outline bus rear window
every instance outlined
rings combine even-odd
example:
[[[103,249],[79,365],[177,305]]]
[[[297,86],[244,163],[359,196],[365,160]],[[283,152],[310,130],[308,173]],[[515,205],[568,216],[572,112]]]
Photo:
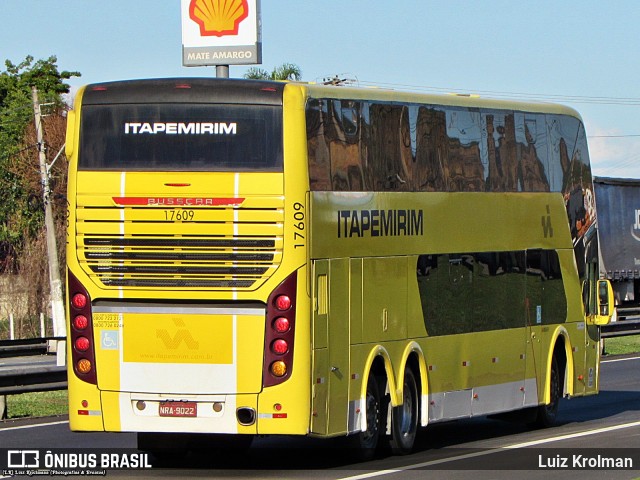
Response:
[[[82,113],[79,170],[156,171],[282,171],[282,132],[281,107],[256,105],[149,104],[117,105],[88,105],[83,107]]]

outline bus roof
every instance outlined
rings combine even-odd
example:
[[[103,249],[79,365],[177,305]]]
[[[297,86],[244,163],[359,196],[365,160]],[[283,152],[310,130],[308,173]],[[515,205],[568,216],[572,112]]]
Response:
[[[303,86],[311,98],[328,98],[362,100],[374,100],[390,102],[425,104],[455,106],[473,108],[484,108],[506,110],[513,110],[526,112],[559,114],[573,116],[582,121],[580,114],[571,107],[558,104],[542,102],[526,102],[490,99],[473,95],[451,94],[427,94],[393,90],[387,89],[335,86],[307,84]]]
[[[471,108],[482,108],[568,115],[582,120],[577,111],[567,106],[551,103],[524,102],[483,98],[473,95],[449,94],[451,95],[417,93],[378,88],[369,88],[323,85],[299,82],[289,82],[262,80],[209,78],[172,78],[129,80],[90,84],[85,87],[82,104],[127,103],[163,103],[167,102],[208,103],[214,102],[227,103],[248,103],[268,105],[282,105],[282,91],[288,86],[300,88],[305,91],[308,97],[379,101],[390,102],[457,106]]]
[[[82,105],[103,104],[145,103],[227,103],[269,105],[282,105],[282,93],[286,84],[281,82],[249,80],[209,78],[163,78],[119,81],[91,84],[85,87],[82,101]]]

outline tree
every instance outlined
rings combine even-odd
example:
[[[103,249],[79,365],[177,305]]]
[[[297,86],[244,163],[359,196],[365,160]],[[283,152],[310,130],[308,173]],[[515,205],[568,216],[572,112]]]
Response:
[[[39,168],[33,118],[31,87],[36,85],[42,103],[48,103],[44,120],[45,142],[50,155],[55,155],[64,143],[64,104],[62,95],[69,92],[70,86],[64,81],[81,74],[77,72],[59,71],[56,57],[52,56],[45,60],[34,61],[33,56],[27,56],[25,60],[16,65],[9,60],[5,62],[6,70],[0,73],[0,271],[16,272],[19,268],[21,254],[28,242],[40,236],[43,223],[42,187],[39,177]],[[52,171],[55,196],[59,199],[66,189],[66,169],[63,161]]]
[[[271,73],[261,68],[255,67],[250,68],[243,77],[247,79],[266,80],[293,80],[298,81],[301,79],[302,75],[301,69],[297,65],[289,63],[286,63],[274,68]]]

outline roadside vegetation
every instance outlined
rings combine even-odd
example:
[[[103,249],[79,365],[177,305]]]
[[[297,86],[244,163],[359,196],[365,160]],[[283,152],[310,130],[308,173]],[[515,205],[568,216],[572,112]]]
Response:
[[[640,335],[630,335],[626,336],[623,336],[604,339],[604,355],[620,355],[631,354],[640,352]]]
[[[67,105],[64,98],[71,88],[65,81],[81,74],[77,72],[59,71],[55,55],[39,61],[28,55],[23,61],[16,63],[6,59],[4,71],[0,71],[0,321],[0,340],[8,337],[6,318],[11,314],[15,321],[15,338],[26,338],[36,336],[39,330],[39,314],[49,315],[49,279],[44,228],[44,201],[38,154],[40,146],[44,149],[47,163],[52,164],[50,171],[51,201],[54,217],[61,269],[64,265],[67,162],[63,150],[65,139]],[[42,114],[42,129],[44,133],[44,145],[39,145],[35,132],[32,87],[36,87]]]
[[[60,415],[66,415],[68,412],[68,395],[66,390],[59,391],[37,392],[20,394],[7,396],[7,419],[15,419],[27,417],[36,417]]]

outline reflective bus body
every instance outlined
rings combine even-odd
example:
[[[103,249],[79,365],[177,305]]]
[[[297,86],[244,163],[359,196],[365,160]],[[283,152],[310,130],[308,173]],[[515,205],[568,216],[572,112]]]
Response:
[[[69,379],[70,425],[73,430],[139,432],[149,438],[161,433],[258,435],[285,434],[333,437],[350,435],[357,446],[372,449],[386,436],[397,452],[410,452],[417,427],[445,420],[523,410],[545,425],[554,422],[559,397],[588,395],[598,392],[599,324],[608,321],[606,282],[598,298],[597,225],[586,137],[579,115],[566,107],[299,84],[213,79],[167,79],[94,84],[80,90],[68,123],[69,191],[68,265]]]

